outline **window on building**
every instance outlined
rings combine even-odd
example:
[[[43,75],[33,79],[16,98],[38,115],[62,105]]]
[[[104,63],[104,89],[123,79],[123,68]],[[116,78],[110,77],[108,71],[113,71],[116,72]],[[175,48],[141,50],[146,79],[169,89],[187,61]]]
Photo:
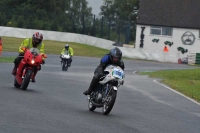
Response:
[[[169,27],[163,27],[155,26],[151,26],[151,29],[150,34],[155,35],[159,35],[168,36],[172,36],[173,28]]]

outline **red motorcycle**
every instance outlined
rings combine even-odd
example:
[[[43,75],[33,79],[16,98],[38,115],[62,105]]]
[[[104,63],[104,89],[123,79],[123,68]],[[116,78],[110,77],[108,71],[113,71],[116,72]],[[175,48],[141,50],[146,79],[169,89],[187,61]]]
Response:
[[[28,49],[23,47],[22,49],[24,52],[24,57],[19,64],[17,70],[14,81],[14,85],[16,88],[20,88],[20,86],[22,90],[26,90],[29,84],[30,80],[32,80],[35,76],[37,72],[41,69],[41,65],[43,61],[43,58],[47,58],[48,57],[44,54],[40,54],[39,50],[36,48],[32,48]]]

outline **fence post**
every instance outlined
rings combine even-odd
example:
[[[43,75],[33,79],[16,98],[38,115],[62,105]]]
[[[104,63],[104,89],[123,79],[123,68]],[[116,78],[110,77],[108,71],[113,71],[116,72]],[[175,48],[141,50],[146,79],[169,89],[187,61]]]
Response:
[[[100,38],[102,38],[103,30],[103,17],[102,15],[101,24],[101,29]]]
[[[126,34],[125,39],[125,43],[128,44],[129,44],[130,38],[130,23],[129,20],[126,24],[126,32],[125,36]]]
[[[75,27],[74,20],[72,17],[72,33],[76,33],[75,31]]]
[[[95,36],[95,14],[94,16],[93,22],[92,35]]]
[[[83,28],[82,26],[82,34],[85,34],[85,21],[84,17],[85,18],[83,13],[82,22],[83,26],[82,24]]]
[[[110,40],[110,18],[107,19],[109,19],[109,23],[108,32],[108,40]]]
[[[119,23],[118,28],[118,32],[117,30],[118,34],[118,42],[120,42],[120,32],[121,28],[120,19],[119,21],[118,25]]]

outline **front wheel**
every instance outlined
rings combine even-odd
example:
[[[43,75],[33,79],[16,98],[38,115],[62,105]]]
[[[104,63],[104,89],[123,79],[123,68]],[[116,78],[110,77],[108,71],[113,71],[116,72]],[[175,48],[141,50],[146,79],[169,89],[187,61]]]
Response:
[[[68,65],[66,60],[63,60],[62,67],[62,71],[67,71],[68,69]]]
[[[22,90],[26,90],[29,84],[32,73],[32,70],[31,69],[27,69],[25,76],[23,79],[21,88]]]
[[[62,71],[64,71],[65,67],[65,63],[66,63],[63,59],[62,62]]]
[[[89,99],[88,107],[90,111],[94,111],[96,108]]]
[[[104,115],[108,115],[112,109],[114,105],[116,99],[117,93],[117,91],[112,89],[110,93],[107,95],[106,100],[103,106],[102,111]]]

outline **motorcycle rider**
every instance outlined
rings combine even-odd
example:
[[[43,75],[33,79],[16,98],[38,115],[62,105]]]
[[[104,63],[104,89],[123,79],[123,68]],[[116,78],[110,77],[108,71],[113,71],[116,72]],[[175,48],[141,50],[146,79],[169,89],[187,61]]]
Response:
[[[18,66],[20,62],[23,58],[24,54],[24,51],[20,48],[24,47],[29,49],[32,48],[37,48],[40,52],[40,54],[44,54],[44,43],[42,42],[43,38],[43,35],[39,32],[37,32],[33,34],[32,38],[26,38],[22,43],[19,48],[19,56],[17,56],[17,57],[14,61],[14,67],[12,73],[14,75],[16,75],[16,71]],[[32,82],[36,82],[35,79],[35,75],[36,75],[37,71],[36,71],[34,76],[33,77]],[[42,64],[45,64],[45,61],[44,58]]]
[[[67,51],[69,53],[70,57],[70,61],[69,68],[71,65],[73,54],[73,48],[68,45],[70,44],[65,44],[65,46],[62,50],[60,55],[61,61],[62,63],[62,54],[63,54]]]
[[[111,49],[109,54],[107,54],[103,57],[102,58],[100,62],[100,64],[95,70],[93,78],[88,89],[89,90],[84,91],[83,94],[86,95],[90,95],[94,90],[96,86],[100,80],[101,76],[102,77],[104,69],[109,65],[111,64],[116,65],[120,67],[124,70],[125,67],[124,64],[123,60],[121,59],[122,55],[122,53],[120,49],[116,47],[112,49]]]

